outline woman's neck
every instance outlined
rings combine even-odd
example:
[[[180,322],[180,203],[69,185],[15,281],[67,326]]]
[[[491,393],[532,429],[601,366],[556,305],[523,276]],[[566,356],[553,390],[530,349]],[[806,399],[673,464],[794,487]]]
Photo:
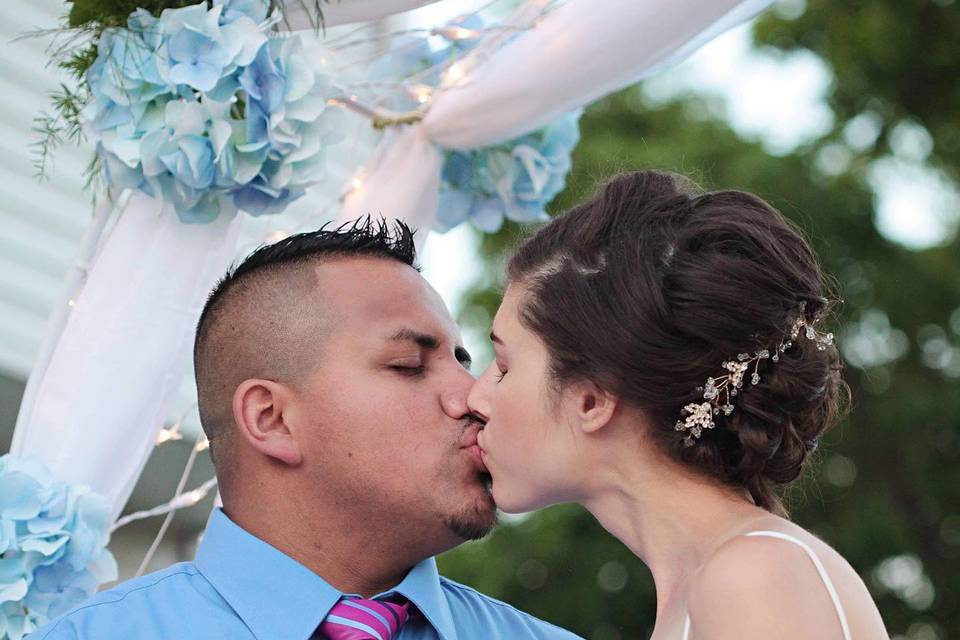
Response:
[[[629,547],[651,570],[656,585],[658,617],[684,588],[688,579],[698,570],[717,547],[730,538],[746,531],[761,520],[772,517],[768,512],[754,505],[746,492],[725,486],[687,471],[678,464],[658,455],[656,460],[640,460],[624,454],[631,449],[622,447],[615,454],[623,464],[610,464],[610,456],[601,473],[593,475],[592,486],[580,500],[605,529]]]

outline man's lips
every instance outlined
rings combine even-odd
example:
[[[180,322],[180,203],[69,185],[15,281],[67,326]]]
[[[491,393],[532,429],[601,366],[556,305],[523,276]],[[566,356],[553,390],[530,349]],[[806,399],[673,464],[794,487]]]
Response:
[[[476,420],[472,420],[467,427],[466,427],[461,440],[461,448],[468,448],[477,445],[479,432],[483,430],[484,424]]]
[[[475,460],[480,467],[486,469],[483,459],[484,453],[478,442],[478,434],[483,429],[483,425],[478,422],[474,422],[466,430],[463,438],[461,448],[467,451]]]

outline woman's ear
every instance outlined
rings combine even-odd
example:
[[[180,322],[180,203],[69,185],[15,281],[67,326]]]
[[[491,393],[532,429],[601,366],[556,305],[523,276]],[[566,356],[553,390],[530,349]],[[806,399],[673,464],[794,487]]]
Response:
[[[283,385],[273,381],[260,379],[249,379],[242,382],[235,391],[233,397],[233,410],[234,418],[242,438],[258,452],[289,466],[298,466],[302,460],[302,454],[290,425],[285,418],[289,416],[290,390]]]
[[[574,396],[576,415],[580,429],[586,433],[594,433],[605,427],[611,420],[619,402],[615,395],[601,388],[592,382],[586,381],[577,384],[574,389]]]

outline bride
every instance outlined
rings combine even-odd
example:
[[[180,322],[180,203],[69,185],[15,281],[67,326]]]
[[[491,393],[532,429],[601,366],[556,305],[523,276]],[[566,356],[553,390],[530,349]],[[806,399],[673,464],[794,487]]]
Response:
[[[821,321],[831,308],[816,258],[797,230],[769,205],[753,194],[731,191],[698,194],[683,177],[646,170],[615,177],[592,199],[550,222],[524,243],[508,264],[508,285],[491,332],[496,358],[470,391],[469,408],[487,422],[479,438],[497,504],[506,512],[523,512],[562,502],[579,502],[651,569],[657,590],[657,618],[652,639],[740,640],[861,639],[888,638],[882,620],[862,580],[835,550],[789,520],[776,488],[797,478],[821,437],[837,419],[847,389],[840,377],[840,357]]]

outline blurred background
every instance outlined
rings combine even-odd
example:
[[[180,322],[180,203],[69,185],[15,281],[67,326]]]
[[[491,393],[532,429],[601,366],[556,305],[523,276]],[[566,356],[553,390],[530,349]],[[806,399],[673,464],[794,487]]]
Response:
[[[845,298],[837,332],[855,399],[850,417],[825,439],[803,479],[786,493],[795,520],[835,546],[867,581],[893,638],[932,640],[960,637],[960,249],[960,4],[955,0],[781,0],[761,18],[716,40],[679,67],[591,106],[581,121],[582,135],[567,188],[550,208],[557,213],[590,196],[596,187],[618,171],[652,167],[686,173],[706,188],[738,188],[755,192],[774,204],[805,231]],[[88,218],[81,188],[84,153],[64,151],[50,182],[36,183],[29,160],[30,124],[57,80],[43,68],[43,45],[9,41],[32,27],[51,26],[64,5],[53,0],[9,0],[0,5],[4,43],[0,53],[0,128],[4,142],[0,173],[0,451],[7,451],[20,397],[44,323]],[[467,544],[439,558],[442,572],[592,640],[648,638],[654,622],[654,588],[648,570],[581,509],[563,505],[529,516],[507,518],[487,540]],[[485,236],[465,227],[431,237],[423,257],[424,268],[461,322],[479,373],[492,357],[485,336],[499,301],[503,261],[526,230],[509,224],[498,234]],[[171,497],[197,433],[186,421],[182,436],[156,448],[127,511],[159,504]],[[209,498],[194,509],[178,514],[150,569],[191,558],[211,505]],[[160,524],[155,518],[120,529],[111,543],[125,579],[134,573]],[[447,1],[420,12],[421,17],[448,17],[464,9]],[[192,488],[213,474],[204,453],[186,483]]]
[[[891,636],[921,640],[960,638],[960,243],[957,238],[960,207],[960,5],[952,0],[866,0],[841,2],[791,0],[779,4],[752,24],[721,37],[682,66],[594,105],[586,112],[567,190],[551,205],[556,213],[590,196],[599,183],[618,171],[652,166],[688,174],[706,188],[740,188],[758,193],[803,228],[845,298],[837,334],[855,399],[850,417],[825,439],[804,479],[786,493],[795,520],[831,543],[851,562],[872,590]],[[580,508],[564,506],[507,522],[485,541],[464,545],[440,559],[445,574],[595,640],[647,638],[654,625],[654,589],[648,570]],[[503,262],[523,230],[510,227],[474,241],[483,263],[459,305],[459,319],[472,336],[480,367],[490,361],[484,336],[499,300]]]

